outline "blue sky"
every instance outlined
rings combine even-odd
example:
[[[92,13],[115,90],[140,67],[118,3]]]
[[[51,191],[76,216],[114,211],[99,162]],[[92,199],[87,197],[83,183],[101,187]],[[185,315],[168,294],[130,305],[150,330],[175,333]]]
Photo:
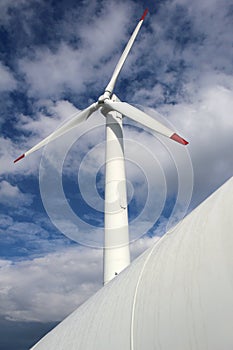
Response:
[[[50,146],[29,156],[15,165],[12,161],[46,136],[74,113],[95,101],[103,92],[122,50],[145,8],[149,8],[149,12],[117,83],[115,92],[121,100],[134,104],[171,127],[191,143],[186,148],[151,133],[125,118],[124,130],[130,225],[131,249],[133,258],[148,247],[172,225],[189,212],[233,174],[233,151],[233,74],[232,25],[233,7],[228,0],[209,0],[192,2],[185,0],[148,1],[84,1],[0,0],[0,103],[1,107],[0,128],[0,324],[0,349],[26,349],[54,324],[62,319],[102,286],[102,251],[103,225],[104,141],[104,117],[97,112],[83,125]]]

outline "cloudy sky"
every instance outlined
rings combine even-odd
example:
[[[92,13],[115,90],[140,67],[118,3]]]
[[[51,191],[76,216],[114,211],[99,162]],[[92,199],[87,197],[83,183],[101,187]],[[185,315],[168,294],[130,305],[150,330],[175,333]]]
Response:
[[[16,164],[12,161],[49,134],[74,113],[92,103],[102,94],[125,44],[146,7],[150,10],[114,90],[121,100],[134,104],[173,129],[191,143],[184,147],[140,127],[126,118],[124,129],[130,227],[131,250],[133,259],[168,229],[202,201],[233,174],[233,68],[232,31],[233,3],[229,0],[166,0],[162,1],[104,0],[95,1],[57,0],[0,0],[0,102],[1,108],[0,129],[0,312],[0,348],[5,350],[16,349],[27,349],[52,327],[102,286],[102,260],[105,128],[103,115],[97,112],[84,124],[44,149],[36,152]]]

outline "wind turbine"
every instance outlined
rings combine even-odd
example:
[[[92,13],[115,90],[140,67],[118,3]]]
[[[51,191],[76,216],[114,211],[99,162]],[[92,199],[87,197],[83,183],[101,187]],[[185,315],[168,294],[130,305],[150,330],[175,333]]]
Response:
[[[23,154],[13,162],[16,162],[44,146],[75,127],[82,122],[87,120],[91,114],[99,109],[106,118],[106,146],[105,205],[105,213],[104,224],[105,228],[104,239],[104,285],[112,279],[126,267],[130,264],[129,244],[128,221],[126,186],[125,165],[123,140],[122,119],[124,115],[146,127],[171,139],[183,145],[187,145],[189,143],[167,127],[140,110],[125,102],[120,101],[118,97],[113,92],[118,77],[149,9],[146,9],[139,21],[126,46],[117,64],[110,80],[103,93],[97,101],[82,111],[76,114],[68,121],[50,135]]]

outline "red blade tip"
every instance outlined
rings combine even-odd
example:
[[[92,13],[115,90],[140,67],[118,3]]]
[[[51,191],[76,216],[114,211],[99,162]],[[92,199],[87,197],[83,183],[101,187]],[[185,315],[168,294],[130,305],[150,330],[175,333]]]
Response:
[[[15,163],[25,157],[25,154],[22,154],[21,156],[14,160],[14,164]]]
[[[180,136],[175,133],[170,137],[170,138],[175,141],[181,144],[186,145],[189,143],[190,142],[188,142],[184,139],[180,137]]]
[[[148,8],[146,8],[141,18],[140,17],[140,21],[145,19],[146,16],[148,12]]]

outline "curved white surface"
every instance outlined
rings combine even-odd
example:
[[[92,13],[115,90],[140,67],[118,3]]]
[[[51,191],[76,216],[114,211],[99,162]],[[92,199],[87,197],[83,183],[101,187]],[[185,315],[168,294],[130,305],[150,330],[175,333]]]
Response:
[[[103,288],[61,323],[31,349],[42,350],[138,350],[144,349],[149,350],[233,350],[233,191],[233,178],[232,178],[190,214],[176,227],[165,235],[160,241],[142,255],[116,278]]]

